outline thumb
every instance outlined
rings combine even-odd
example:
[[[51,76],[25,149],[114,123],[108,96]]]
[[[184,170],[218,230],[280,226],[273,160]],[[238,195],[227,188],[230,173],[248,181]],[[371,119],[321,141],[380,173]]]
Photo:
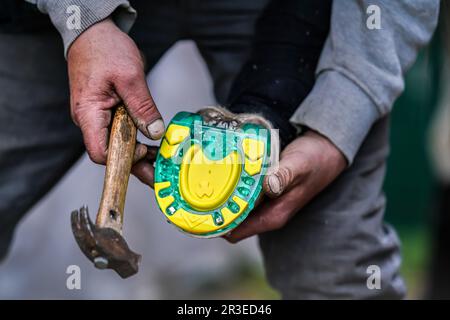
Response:
[[[309,171],[301,159],[297,156],[286,155],[280,159],[278,166],[273,167],[270,169],[263,182],[263,189],[266,195],[272,198],[276,198],[280,196],[284,193],[289,190],[303,180],[303,179]]]
[[[116,86],[116,91],[123,101],[124,102],[131,117],[141,132],[147,137],[153,140],[157,140],[161,138],[164,133],[165,128],[164,123],[151,95],[146,82],[144,71],[138,71],[135,75],[124,81],[119,82]]]

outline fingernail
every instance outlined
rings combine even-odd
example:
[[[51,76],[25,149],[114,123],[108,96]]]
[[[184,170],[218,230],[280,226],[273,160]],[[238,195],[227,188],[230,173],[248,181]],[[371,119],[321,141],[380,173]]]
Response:
[[[268,177],[268,185],[270,189],[273,194],[277,195],[282,191],[281,188],[281,184],[279,178],[275,175],[273,174]]]
[[[156,140],[160,139],[164,133],[165,128],[164,123],[162,119],[157,119],[148,125],[147,128],[148,133],[151,139]]]

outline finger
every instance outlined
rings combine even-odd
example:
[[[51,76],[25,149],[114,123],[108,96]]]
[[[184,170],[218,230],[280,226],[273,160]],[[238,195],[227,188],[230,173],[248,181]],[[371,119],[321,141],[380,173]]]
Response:
[[[267,202],[262,202],[260,206],[251,213],[240,225],[224,236],[226,240],[232,243],[236,243],[249,237],[254,235],[267,229],[267,219],[268,215],[265,213],[270,207]]]
[[[263,189],[266,195],[272,198],[277,198],[286,192],[290,190],[296,185],[301,182],[310,171],[311,167],[305,159],[302,159],[300,153],[296,153],[294,154],[289,154],[281,158],[277,167],[269,171],[269,172],[265,177],[263,181]]]
[[[141,132],[150,139],[157,140],[161,138],[164,133],[164,123],[149,91],[143,70],[139,70],[134,72],[130,71],[128,75],[123,80],[119,81],[115,84],[117,92],[124,102],[131,117]]]
[[[229,242],[234,243],[255,235],[270,231],[276,230],[282,228],[295,213],[299,210],[302,205],[303,192],[301,187],[292,190],[286,194],[279,198],[265,201],[258,207],[237,227],[224,237]]]
[[[147,154],[147,146],[144,144],[137,142],[135,148],[135,150],[133,158],[133,164],[144,158]]]
[[[154,184],[154,168],[152,164],[147,161],[147,160],[143,159],[136,163],[132,168],[131,173],[135,176],[143,183],[153,188]]]
[[[147,145],[147,150],[146,159],[150,161],[153,164],[155,161],[157,157],[159,147],[157,146],[151,146]]]
[[[107,159],[108,137],[108,129],[111,119],[111,111],[108,110],[92,107],[90,108],[84,108],[77,117],[77,122],[82,132],[85,146],[90,159],[97,164],[105,164]]]
[[[146,146],[147,151],[145,157],[141,159],[133,165],[131,173],[137,177],[141,182],[148,185],[153,188],[154,182],[154,169],[153,164],[156,158],[158,148],[155,146]]]

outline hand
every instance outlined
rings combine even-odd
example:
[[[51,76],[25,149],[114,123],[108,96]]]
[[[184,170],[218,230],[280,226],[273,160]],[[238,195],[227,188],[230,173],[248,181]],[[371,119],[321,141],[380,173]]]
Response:
[[[68,68],[71,98],[71,112],[73,120],[81,129],[85,145],[90,158],[96,163],[102,164],[106,162],[109,132],[108,128],[112,119],[112,109],[119,103],[123,101],[129,113],[137,127],[146,137],[156,140],[161,138],[164,132],[164,124],[149,91],[145,77],[143,60],[139,50],[131,38],[120,30],[109,18],[92,26],[81,34],[72,44],[68,52]],[[155,150],[149,150],[145,145],[137,143],[135,154],[135,164],[132,171],[142,182],[152,184],[153,175],[148,175],[152,170],[151,164],[145,157],[150,158],[155,155]]]
[[[264,199],[248,217],[244,222],[224,237],[230,242],[235,243],[248,237],[265,232],[282,228],[291,218],[315,196],[333,181],[345,168],[347,164],[343,155],[327,138],[313,131],[308,131],[302,136],[290,143],[280,155],[280,161],[278,170],[266,176],[263,183],[263,189],[266,195],[272,199]]]

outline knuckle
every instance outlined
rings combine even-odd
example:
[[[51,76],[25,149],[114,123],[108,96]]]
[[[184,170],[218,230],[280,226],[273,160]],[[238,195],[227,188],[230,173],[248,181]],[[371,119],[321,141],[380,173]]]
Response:
[[[302,158],[301,156],[299,163],[298,161],[298,165],[299,171],[305,174],[311,171],[313,167],[313,164],[318,162],[318,159],[314,159],[316,158],[309,154],[305,154]]]
[[[123,77],[123,81],[125,86],[130,87],[134,87],[138,81],[142,80],[143,76],[142,78],[143,73],[140,69],[136,68],[130,68]]]
[[[272,230],[277,230],[282,228],[286,224],[287,220],[287,219],[286,215],[282,214],[278,214],[274,216],[273,216],[271,220],[270,225]]]
[[[100,143],[89,138],[85,139],[85,144],[88,155],[91,160],[92,161],[97,164],[105,164],[106,162],[107,155],[105,150],[101,147]]]
[[[146,98],[137,99],[135,103],[133,103],[128,107],[131,107],[133,112],[139,117],[143,119],[149,119],[157,110],[156,106],[153,101],[151,97],[144,97]]]
[[[106,155],[103,154],[103,152],[101,152],[94,150],[90,149],[92,150],[87,149],[87,150],[90,160],[97,164],[105,164],[106,160]]]
[[[271,209],[271,212],[267,212],[267,214],[260,217],[260,221],[259,222],[262,227],[265,231],[277,230],[283,227],[284,227],[287,222],[289,217],[287,209],[283,203],[280,203]]]
[[[71,108],[71,115],[73,120],[82,128],[84,128],[87,124],[92,116],[92,114],[96,114],[95,110],[99,108],[95,102],[84,101],[87,99],[83,99],[83,101],[78,101],[73,104]]]
[[[81,107],[80,106],[79,102],[77,102],[72,106],[71,111],[71,116],[75,123],[80,124],[82,117],[83,111]]]

